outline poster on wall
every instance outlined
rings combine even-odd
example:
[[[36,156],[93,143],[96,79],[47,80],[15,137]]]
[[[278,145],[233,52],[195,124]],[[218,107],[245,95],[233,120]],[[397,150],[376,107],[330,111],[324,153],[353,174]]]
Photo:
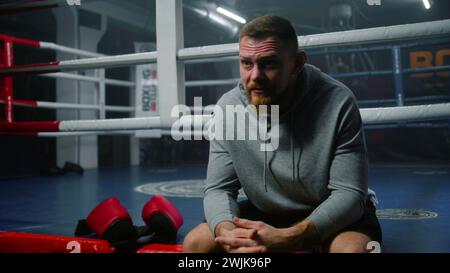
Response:
[[[136,70],[135,105],[136,105],[135,112],[135,118],[144,117],[152,117],[159,116],[159,95],[157,75],[157,63],[149,63],[151,64],[139,65],[136,66]],[[159,138],[161,137],[161,129],[152,129],[150,130],[137,130],[135,136],[139,138],[146,138],[150,137]],[[135,42],[135,49],[136,53],[156,51],[156,43],[145,43]]]

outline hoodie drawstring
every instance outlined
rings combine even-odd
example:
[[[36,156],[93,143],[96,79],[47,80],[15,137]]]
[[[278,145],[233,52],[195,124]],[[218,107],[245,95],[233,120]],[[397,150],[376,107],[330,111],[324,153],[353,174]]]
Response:
[[[270,125],[268,127],[266,124],[266,129],[264,141],[264,170],[263,174],[264,186],[265,192],[267,192],[267,167],[271,168],[268,166],[267,157],[267,142],[269,141],[268,138],[269,129]],[[269,118],[268,120],[265,122],[269,122]]]
[[[264,171],[263,176],[265,192],[267,192],[267,180],[266,182],[267,176],[267,172],[266,174],[267,168],[267,144],[265,144],[264,155]]]
[[[297,178],[296,171],[296,169],[298,174],[299,170],[299,164],[300,163],[296,164],[295,154],[294,143],[294,115],[295,114],[291,113],[291,124],[290,143],[291,160],[292,168],[292,179],[293,183],[295,183]],[[276,180],[276,178],[270,166],[270,162],[268,162],[267,157],[267,137],[268,131],[269,129],[267,127],[266,136],[266,140],[264,150],[264,169],[263,174],[264,188],[266,193],[267,191],[267,170],[268,168],[270,172],[274,179]],[[300,159],[299,157],[298,162],[300,162]],[[300,158],[301,152],[299,156]]]
[[[293,137],[294,131],[294,122],[293,115],[291,112],[291,129],[292,131],[290,135],[290,142],[292,165],[292,179],[295,184],[295,169],[296,169],[295,165],[295,161],[294,144],[294,135]]]

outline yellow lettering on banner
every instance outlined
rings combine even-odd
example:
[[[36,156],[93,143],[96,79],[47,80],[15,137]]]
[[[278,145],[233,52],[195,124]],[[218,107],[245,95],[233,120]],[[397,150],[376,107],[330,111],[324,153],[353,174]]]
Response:
[[[411,68],[419,68],[432,67],[433,56],[431,52],[427,51],[412,51],[414,52],[410,52],[410,64]],[[415,73],[410,75],[414,78],[419,78],[430,77],[434,74],[432,73]]]
[[[433,67],[433,53],[429,51],[414,51],[410,53],[410,68],[420,68]],[[442,49],[437,51],[435,57],[435,66],[442,66],[446,65],[445,60],[446,57],[450,56],[450,49]],[[411,77],[416,78],[432,77],[434,73],[430,72],[431,73],[417,73],[411,74]],[[450,71],[441,71],[436,73],[437,76],[442,77],[450,77]]]
[[[442,49],[437,52],[436,55],[435,60],[436,58],[436,66],[442,66],[446,65],[445,62],[445,57],[448,56],[450,61],[450,49]],[[450,72],[448,71],[442,71],[437,73],[437,75],[441,77],[450,77]]]

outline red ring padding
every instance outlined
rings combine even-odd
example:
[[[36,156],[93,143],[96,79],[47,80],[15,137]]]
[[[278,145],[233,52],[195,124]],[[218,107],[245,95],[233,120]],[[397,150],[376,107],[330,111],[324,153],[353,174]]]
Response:
[[[182,245],[170,244],[149,244],[139,249],[136,253],[182,253]]]
[[[110,246],[109,241],[92,238],[74,237],[51,235],[16,232],[0,232],[0,253],[115,253],[115,248]],[[182,246],[173,244],[149,244],[139,249],[136,253],[182,253]]]
[[[111,253],[116,252],[114,248],[110,246],[109,242],[103,240],[90,238],[72,237],[38,234],[15,232],[0,232],[0,253],[80,253]]]

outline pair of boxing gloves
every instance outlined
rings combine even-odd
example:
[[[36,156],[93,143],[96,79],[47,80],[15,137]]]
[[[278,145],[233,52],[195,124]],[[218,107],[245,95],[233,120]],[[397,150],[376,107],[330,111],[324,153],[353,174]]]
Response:
[[[134,226],[131,217],[126,209],[117,198],[113,197],[102,202],[91,211],[87,218],[79,221],[75,234],[76,236],[80,236],[94,234],[98,237],[106,240],[113,246],[119,249],[130,249],[139,245],[152,242],[167,243],[172,243],[176,241],[177,232],[183,223],[183,219],[181,214],[174,204],[161,195],[154,195],[144,206],[142,212],[142,219],[146,225],[141,227]],[[148,237],[146,240],[139,242],[142,237]]]

